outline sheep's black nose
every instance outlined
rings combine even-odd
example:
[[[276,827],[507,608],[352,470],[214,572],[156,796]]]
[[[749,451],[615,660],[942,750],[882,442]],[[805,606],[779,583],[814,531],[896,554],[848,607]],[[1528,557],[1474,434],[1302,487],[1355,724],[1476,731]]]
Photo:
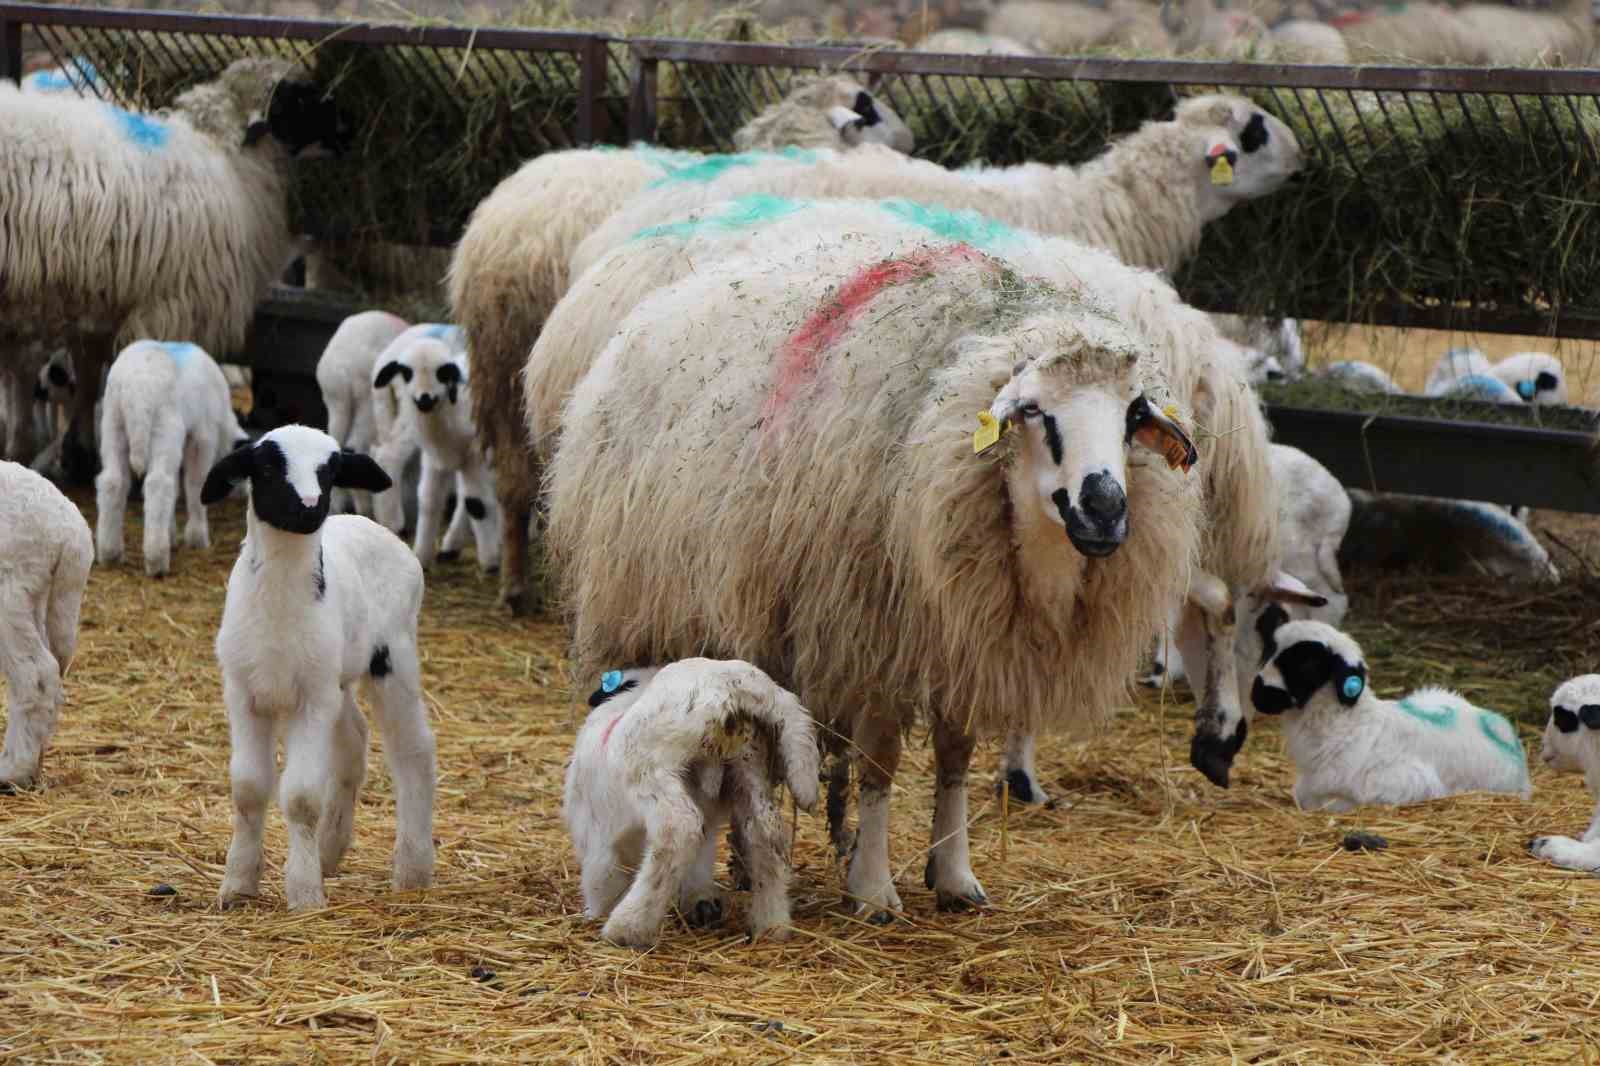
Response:
[[[420,411],[425,412],[429,411],[437,404],[437,398],[430,393],[415,397],[414,401],[416,406]]]
[[[1267,370],[1266,376],[1267,382],[1280,382],[1284,380],[1286,376],[1283,371],[1275,369]]]
[[[1127,500],[1124,490],[1110,474],[1105,472],[1095,472],[1084,478],[1079,499],[1079,507],[1099,524],[1109,524],[1121,517],[1126,512]]]

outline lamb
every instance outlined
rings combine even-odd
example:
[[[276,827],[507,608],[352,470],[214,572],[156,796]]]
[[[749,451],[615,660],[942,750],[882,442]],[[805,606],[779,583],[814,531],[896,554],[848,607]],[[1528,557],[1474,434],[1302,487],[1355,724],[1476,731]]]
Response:
[[[1252,684],[1251,700],[1258,714],[1283,715],[1287,748],[1298,769],[1293,798],[1301,809],[1345,812],[1362,805],[1406,805],[1477,790],[1532,795],[1524,752],[1514,726],[1500,714],[1473,706],[1457,693],[1434,687],[1420,689],[1397,701],[1380,699],[1369,690],[1367,666],[1359,645],[1346,634],[1320,621],[1288,621],[1266,634],[1268,657]]]
[[[491,455],[486,454],[471,417],[468,360],[459,328],[437,324],[423,324],[407,329],[381,353],[373,381],[374,390],[384,390],[397,375],[406,384],[405,394],[415,409],[407,414],[420,442],[422,461],[414,551],[424,567],[431,566],[439,555],[439,527],[452,479],[461,486],[461,504],[446,536],[445,550],[460,550],[460,534],[456,525],[463,511],[470,521],[481,570],[491,572],[500,565],[501,521],[496,499]]]
[[[328,432],[345,450],[369,452],[388,435],[398,417],[398,398],[392,390],[374,390],[372,382],[379,355],[410,326],[395,314],[380,310],[368,310],[344,318],[325,347],[316,367],[316,378],[328,415]],[[332,505],[336,514],[351,510],[371,516],[375,497],[357,496],[342,489],[336,491]],[[385,468],[393,480],[399,481],[399,470]],[[392,531],[400,532],[393,523],[384,522]]]
[[[719,828],[733,819],[739,826],[752,873],[751,937],[789,938],[788,866],[782,818],[770,799],[777,780],[786,781],[800,809],[813,810],[817,797],[818,748],[810,712],[762,671],[744,662],[691,658],[660,668],[608,671],[588,701],[592,710],[580,731],[566,775],[563,818],[580,859],[586,917],[606,920],[601,936],[616,943],[644,948],[654,943],[673,903],[693,925],[719,921],[724,907],[712,880]]]
[[[1529,351],[1516,353],[1493,364],[1491,373],[1512,388],[1520,399],[1534,405],[1552,404],[1563,405],[1569,402],[1565,372],[1559,360],[1547,353]]]
[[[109,371],[101,414],[100,440],[102,469],[96,479],[96,542],[98,562],[106,566],[121,560],[124,550],[124,518],[131,476],[143,478],[144,530],[144,568],[147,576],[162,577],[170,571],[172,547],[177,538],[174,517],[181,466],[187,511],[184,543],[194,549],[209,548],[209,527],[200,492],[207,472],[219,458],[248,437],[239,426],[231,405],[230,393],[219,366],[203,349],[186,342],[137,341],[121,352]]]
[[[435,857],[432,830],[436,771],[435,744],[422,699],[416,632],[423,591],[422,566],[391,532],[359,515],[328,515],[333,487],[382,492],[391,482],[369,456],[341,451],[332,437],[309,427],[288,424],[221,458],[207,474],[201,500],[212,505],[248,480],[247,534],[229,580],[216,646],[231,735],[230,776],[235,823],[218,900],[224,908],[259,894],[265,810],[274,784],[276,744],[285,746],[277,792],[287,825],[286,898],[290,911],[325,905],[323,878],[336,872],[351,841],[355,804],[365,775],[368,729],[355,698],[360,685],[375,708],[394,785],[397,819],[392,886],[401,891],[431,885]]]
[[[1314,376],[1336,383],[1341,387],[1352,391],[1371,392],[1393,395],[1404,395],[1404,391],[1387,372],[1365,361],[1348,360],[1331,363]]]
[[[478,373],[472,413],[485,445],[496,457],[495,477],[505,529],[500,599],[514,615],[533,607],[528,587],[527,548],[539,473],[528,461],[516,377],[548,314],[569,284],[568,262],[579,241],[628,200],[652,182],[704,164],[698,175],[749,165],[768,153],[711,157],[639,146],[627,151],[602,148],[547,153],[527,162],[477,206],[452,257],[446,283],[453,319],[464,328]],[[867,93],[866,101],[880,121],[866,127],[869,112],[855,114],[864,124],[853,130],[838,128],[838,113],[816,112],[800,144],[818,149],[788,152],[790,158],[811,159],[830,157],[829,146],[845,148],[855,141],[893,140],[903,124],[886,104]],[[773,128],[793,131],[794,123],[786,121]]]
[[[1471,348],[1455,348],[1446,352],[1430,371],[1424,387],[1425,395],[1436,397],[1452,396],[1489,402],[1518,405],[1538,395],[1538,373],[1531,385],[1531,397],[1525,397],[1517,384],[1517,375],[1529,361],[1522,360],[1508,368],[1503,376],[1479,350]]]
[[[1275,361],[1284,378],[1296,379],[1303,375],[1307,363],[1298,320],[1290,318],[1275,319],[1219,313],[1210,314],[1213,325],[1221,335],[1246,348],[1254,350]]]
[[[36,785],[42,768],[43,755],[55,731],[64,697],[62,683],[75,653],[81,604],[93,560],[93,541],[79,509],[46,479],[17,463],[0,461],[0,574],[0,671],[5,675],[9,697],[9,714],[0,764],[0,792]]]
[[[1179,420],[1191,396],[1166,386],[1155,352],[1085,294],[1038,281],[962,242],[933,242],[889,255],[847,233],[824,231],[786,250],[721,260],[653,294],[633,309],[570,399],[548,478],[549,540],[574,624],[573,662],[581,677],[611,663],[670,661],[687,655],[736,655],[761,667],[817,713],[833,748],[849,742],[861,759],[860,833],[847,878],[849,898],[879,921],[901,906],[888,864],[887,803],[904,729],[921,715],[931,719],[939,768],[928,882],[945,908],[987,902],[967,856],[965,781],[975,738],[1013,724],[1082,724],[1123,692],[1141,642],[1153,633],[1201,543],[1198,480],[1183,475],[1197,455]]]
[[[1503,581],[1550,585],[1561,582],[1561,572],[1551,561],[1547,551],[1524,522],[1501,506],[1484,502],[1348,490],[1353,507],[1350,528],[1340,555],[1344,560],[1385,567],[1424,565],[1443,572],[1475,573]]]
[[[7,224],[0,234],[0,351],[36,342],[70,347],[79,383],[62,459],[73,480],[86,480],[95,467],[93,410],[103,369],[117,350],[140,338],[186,338],[217,354],[241,347],[256,304],[297,248],[288,220],[287,190],[290,160],[309,148],[341,148],[349,136],[333,103],[311,84],[291,78],[292,65],[281,59],[251,58],[234,61],[217,79],[181,93],[170,113],[144,114],[62,94],[29,94],[0,86],[0,201],[5,202]]]
[[[1568,679],[1551,696],[1551,715],[1543,735],[1540,758],[1555,772],[1583,773],[1587,789],[1597,802],[1590,824],[1580,839],[1556,835],[1539,836],[1530,841],[1529,850],[1535,856],[1561,867],[1600,874],[1600,744],[1595,743],[1600,727],[1600,675],[1588,674]]]

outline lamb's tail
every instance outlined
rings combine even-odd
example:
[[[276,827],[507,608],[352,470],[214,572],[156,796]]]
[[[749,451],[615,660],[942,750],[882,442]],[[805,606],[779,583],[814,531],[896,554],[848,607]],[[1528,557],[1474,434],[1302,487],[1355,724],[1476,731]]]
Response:
[[[147,473],[151,454],[151,444],[157,412],[154,408],[141,404],[136,403],[124,405],[123,420],[128,446],[128,466],[136,476],[143,477]]]
[[[769,682],[771,699],[753,701],[758,705],[753,709],[757,720],[765,723],[775,736],[785,778],[798,806],[808,812],[814,810],[818,797],[819,773],[819,753],[812,716],[788,690]]]

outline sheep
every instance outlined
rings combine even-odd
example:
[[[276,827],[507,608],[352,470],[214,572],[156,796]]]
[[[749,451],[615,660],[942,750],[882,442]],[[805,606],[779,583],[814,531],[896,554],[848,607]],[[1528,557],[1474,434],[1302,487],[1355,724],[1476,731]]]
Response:
[[[1251,687],[1251,701],[1258,714],[1283,715],[1287,749],[1298,769],[1293,794],[1299,808],[1342,813],[1363,805],[1406,805],[1478,790],[1532,796],[1525,756],[1514,726],[1501,715],[1472,705],[1457,693],[1434,687],[1422,688],[1397,701],[1380,699],[1368,689],[1368,670],[1360,646],[1346,634],[1320,621],[1287,621],[1265,634],[1267,656]]]
[[[436,770],[435,742],[422,701],[416,633],[424,582],[421,564],[396,536],[363,516],[329,514],[332,487],[382,492],[391,480],[369,456],[343,451],[325,432],[288,424],[222,457],[206,475],[201,500],[209,506],[248,481],[247,533],[228,583],[216,645],[231,736],[230,776],[234,821],[218,903],[225,908],[259,894],[265,810],[275,781],[275,746],[281,740],[285,754],[277,791],[289,832],[284,892],[290,911],[326,905],[323,878],[336,872],[351,841],[355,805],[365,773],[369,730],[355,699],[362,686],[377,715],[394,786],[398,822],[391,883],[398,892],[431,885],[435,858],[432,831]]]
[[[1451,396],[1488,402],[1518,405],[1537,397],[1539,381],[1536,372],[1534,381],[1529,383],[1531,396],[1524,396],[1518,384],[1520,371],[1531,362],[1522,359],[1508,367],[1503,375],[1479,350],[1471,348],[1455,348],[1447,351],[1432,368],[1425,383],[1424,394],[1433,397]]]
[[[1171,50],[1171,39],[1162,19],[1162,8],[1136,0],[1110,0],[1102,6],[1086,3],[1062,3],[1051,0],[1008,0],[991,10],[984,24],[985,34],[1019,41],[1038,54],[1075,54],[1091,48],[1121,48],[1164,53]]]
[[[922,38],[915,46],[915,51],[934,53],[1018,55],[1029,56],[1038,54],[1035,50],[1014,39],[1000,35],[957,28],[949,28],[939,30]]]
[[[37,372],[32,396],[36,422],[35,435],[39,440],[53,441],[66,427],[65,415],[77,386],[68,354],[63,350],[57,350]]]
[[[1595,742],[1600,726],[1600,675],[1586,674],[1569,679],[1556,688],[1550,699],[1551,715],[1543,735],[1541,760],[1555,772],[1582,773],[1589,793],[1596,799],[1596,807],[1590,823],[1580,840],[1557,835],[1537,836],[1530,841],[1529,850],[1536,857],[1561,867],[1600,874],[1600,745]]]
[[[347,316],[337,327],[316,364],[316,378],[328,415],[328,433],[346,450],[369,452],[384,438],[398,416],[397,398],[391,390],[374,391],[372,381],[379,355],[411,325],[396,315],[381,310],[370,310]],[[342,489],[335,492],[332,508],[338,514],[351,509],[371,517],[374,497],[358,497]],[[384,433],[380,433],[375,408],[383,408]],[[399,481],[399,471],[385,468],[393,480]],[[400,532],[394,524],[384,522],[392,531]]]
[[[739,168],[765,156],[744,155],[705,157],[636,145],[632,150],[590,149],[547,153],[530,161],[502,182],[476,207],[452,256],[446,282],[452,319],[463,326],[478,374],[472,414],[486,447],[496,455],[495,477],[504,528],[500,599],[513,615],[524,613],[533,606],[528,587],[527,547],[539,473],[527,460],[516,376],[545,319],[569,283],[568,262],[579,241],[628,200],[652,182],[699,165]],[[818,113],[802,144],[847,147],[847,141],[870,139],[904,125],[884,102],[866,94],[879,123],[852,131],[838,129],[837,114]],[[830,157],[826,147],[788,155],[812,159]]]
[[[895,111],[877,101],[872,94],[851,78],[839,76],[821,76],[799,81],[781,102],[764,110],[733,134],[737,152],[755,151],[770,146],[820,144],[826,147],[853,148],[865,143],[881,144],[901,153],[910,153],[915,145],[912,133]],[[817,114],[825,115],[837,137],[837,143],[818,131]]]
[[[109,91],[104,79],[91,61],[81,56],[74,56],[65,65],[31,72],[22,78],[19,87],[22,92],[32,94],[70,93],[81,96],[92,94],[100,96]]]
[[[289,225],[287,195],[290,160],[309,148],[341,148],[349,136],[334,105],[318,88],[291,78],[292,65],[278,58],[238,59],[213,81],[186,89],[169,112],[148,115],[62,94],[29,94],[0,86],[0,200],[8,205],[0,238],[0,350],[37,342],[70,347],[79,383],[62,459],[73,480],[86,480],[95,470],[93,405],[102,371],[116,351],[139,338],[188,338],[208,351],[221,353],[241,347],[256,304],[293,255],[297,244]]]
[[[1559,583],[1562,576],[1545,549],[1525,523],[1499,505],[1476,501],[1444,499],[1349,489],[1353,509],[1349,530],[1341,550],[1341,558],[1346,564],[1357,562],[1386,567],[1419,563],[1440,571],[1482,574],[1503,581],[1548,585]]]
[[[41,340],[10,346],[8,350],[0,351],[0,422],[4,427],[4,433],[0,440],[0,457],[28,463],[45,442],[41,434],[43,428],[35,407],[39,374],[50,360],[50,346]]]
[[[1261,354],[1260,366],[1269,367],[1268,359],[1275,362],[1284,379],[1298,379],[1305,372],[1306,358],[1298,321],[1291,318],[1275,319],[1219,313],[1211,313],[1211,321],[1220,334],[1237,344]]]
[[[215,461],[247,438],[231,407],[229,389],[218,365],[204,350],[188,342],[135,341],[120,353],[110,369],[102,405],[100,434],[101,470],[96,479],[96,543],[98,563],[108,566],[121,560],[124,550],[123,524],[131,476],[143,478],[144,564],[146,576],[161,577],[170,571],[172,547],[177,539],[174,517],[181,466],[187,513],[184,541],[190,548],[207,549],[210,543],[206,511],[200,500],[203,479]]]
[[[1387,372],[1369,363],[1358,360],[1346,360],[1334,362],[1325,367],[1314,376],[1331,382],[1350,391],[1379,393],[1391,395],[1402,395],[1404,391]]]
[[[932,720],[938,776],[928,882],[944,908],[986,903],[966,849],[965,778],[975,738],[1009,724],[1082,723],[1122,694],[1141,642],[1153,633],[1200,544],[1199,480],[1183,475],[1197,455],[1180,421],[1189,396],[1166,385],[1157,354],[1084,293],[1034,279],[962,242],[931,242],[889,255],[843,231],[824,231],[786,250],[721,260],[653,294],[634,308],[570,398],[548,477],[549,541],[574,627],[572,658],[580,677],[607,663],[665,662],[688,654],[736,655],[761,667],[818,713],[833,750],[848,742],[861,756],[860,834],[846,880],[849,898],[879,921],[901,906],[888,865],[887,803],[904,729],[921,714]]]
[[[669,908],[675,903],[691,924],[704,925],[719,921],[724,907],[712,880],[719,828],[733,819],[739,826],[752,873],[751,937],[789,938],[788,865],[781,815],[770,800],[777,780],[787,782],[799,808],[812,811],[817,799],[818,748],[810,712],[762,671],[745,662],[691,658],[660,668],[608,671],[589,700],[591,711],[579,733],[566,775],[562,816],[580,860],[586,918],[605,921],[601,936],[616,943],[643,948],[655,943]]]
[[[439,526],[450,485],[454,480],[461,488],[461,499],[444,544],[447,551],[459,550],[458,523],[463,512],[470,521],[481,570],[491,573],[500,563],[501,522],[493,478],[492,455],[486,455],[472,420],[468,359],[459,328],[437,324],[421,324],[407,329],[381,353],[372,381],[375,392],[385,390],[397,376],[405,383],[401,404],[408,398],[413,408],[407,416],[420,445],[422,457],[414,551],[425,568],[431,566],[439,555]]]
[[[75,653],[81,604],[92,564],[94,548],[88,525],[74,504],[43,477],[21,465],[0,460],[0,576],[0,665],[9,691],[9,713],[0,763],[0,790],[7,791],[33,786],[40,777],[44,752],[54,734],[64,697],[62,683]]]
[[[1547,11],[1519,10],[1493,3],[1467,3],[1455,11],[1455,16],[1477,44],[1480,53],[1477,59],[1482,65],[1504,67],[1545,66],[1580,66],[1588,63],[1594,42],[1594,19],[1592,0],[1558,0]]]
[[[1529,351],[1516,353],[1493,364],[1490,370],[1494,376],[1508,385],[1522,401],[1535,405],[1553,404],[1562,405],[1569,403],[1565,371],[1558,359],[1546,353]]]

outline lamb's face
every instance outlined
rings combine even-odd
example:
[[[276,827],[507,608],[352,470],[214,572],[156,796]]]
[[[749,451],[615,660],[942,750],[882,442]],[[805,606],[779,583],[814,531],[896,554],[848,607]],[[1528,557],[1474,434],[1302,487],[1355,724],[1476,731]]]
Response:
[[[318,531],[328,516],[331,488],[338,487],[377,492],[390,488],[391,480],[372,458],[343,450],[328,434],[300,424],[275,428],[253,444],[243,444],[217,462],[208,474],[202,490],[202,502],[209,506],[225,498],[239,482],[249,480],[251,505],[258,520],[274,528],[292,534],[309,535]]]
[[[451,343],[455,338],[451,327],[423,327],[439,331],[412,337],[381,366],[374,378],[374,388],[385,388],[397,375],[404,384],[403,392],[412,402],[419,413],[425,416],[443,404],[454,405],[463,402],[462,388],[467,384],[466,357]]]
[[[75,391],[75,379],[65,353],[57,353],[38,371],[34,391],[34,397],[37,401],[61,404],[67,403]]]
[[[1354,706],[1365,692],[1367,677],[1366,665],[1359,646],[1347,635],[1321,622],[1297,621],[1280,625],[1273,634],[1274,648],[1252,683],[1251,702],[1257,712],[1275,715],[1313,705],[1348,708]]]
[[[1188,469],[1197,459],[1196,449],[1173,415],[1155,408],[1142,392],[1138,354],[1127,335],[1096,320],[1077,323],[1058,322],[1026,326],[1015,333],[1018,353],[1045,349],[1047,354],[1020,364],[994,400],[989,416],[1019,433],[1018,460],[1009,475],[1015,497],[1033,491],[1045,515],[1062,526],[1074,547],[1086,557],[1107,557],[1125,542],[1129,531],[1126,485],[1126,449],[1135,444],[1164,455],[1172,465]]]
[[[1550,700],[1551,716],[1544,733],[1540,758],[1557,772],[1583,772],[1588,764],[1595,764],[1595,757],[1600,754],[1600,675],[1588,674],[1570,679],[1556,689]]]
[[[1274,192],[1304,167],[1304,155],[1293,132],[1286,125],[1241,96],[1213,95],[1189,99],[1177,108],[1177,123],[1190,132],[1188,146],[1195,159],[1195,179],[1202,186],[1202,199],[1211,205],[1205,214],[1215,219],[1235,204]]]

